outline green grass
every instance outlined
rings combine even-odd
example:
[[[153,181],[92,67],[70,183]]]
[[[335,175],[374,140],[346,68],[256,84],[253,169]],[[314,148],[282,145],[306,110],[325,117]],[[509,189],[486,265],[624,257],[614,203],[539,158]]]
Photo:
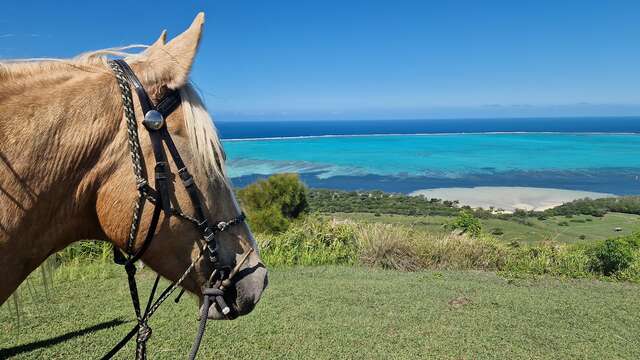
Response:
[[[575,243],[587,241],[602,240],[613,237],[627,235],[640,230],[640,216],[632,214],[609,213],[602,217],[595,217],[583,215],[578,215],[568,218],[561,216],[555,216],[543,221],[530,217],[526,219],[531,225],[522,224],[511,220],[491,219],[481,219],[484,230],[490,233],[492,229],[499,228],[503,230],[504,234],[496,237],[509,242],[514,241],[525,243],[534,243],[546,240],[552,240],[565,243]],[[379,216],[369,213],[337,213],[324,215],[341,219],[350,219],[356,222],[380,222],[392,224],[399,224],[412,225],[418,229],[433,232],[444,232],[442,225],[451,221],[454,217],[440,216],[416,216],[383,214]],[[567,222],[570,226],[558,226],[563,221]],[[623,228],[619,233],[614,230],[618,227]],[[585,235],[585,239],[580,239],[581,235]]]
[[[540,279],[508,281],[488,272],[426,272],[408,273],[351,267],[294,267],[285,269],[273,269],[270,274],[270,285],[257,309],[251,315],[232,322],[213,322],[209,324],[199,358],[258,359],[324,359],[345,358],[362,359],[379,358],[497,359],[514,358],[541,359],[635,359],[640,358],[640,318],[639,285],[583,280]],[[55,296],[35,302],[24,296],[23,316],[19,328],[9,305],[0,308],[0,358],[6,357],[11,349],[22,350],[16,358],[33,359],[85,359],[100,357],[134,325],[124,273],[114,278],[74,280],[55,284]],[[196,330],[195,299],[187,297],[177,306],[170,299],[151,322],[154,333],[149,343],[150,359],[173,359],[186,357]],[[67,334],[115,320],[128,321],[80,336],[71,336],[65,341],[55,341]],[[152,282],[151,273],[142,272],[140,284],[145,294]],[[132,343],[118,358],[129,359],[133,353]]]

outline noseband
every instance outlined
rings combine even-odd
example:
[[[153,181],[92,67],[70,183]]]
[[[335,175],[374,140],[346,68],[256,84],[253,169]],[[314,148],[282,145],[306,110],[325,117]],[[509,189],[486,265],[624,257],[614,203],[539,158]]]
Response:
[[[114,73],[121,91],[125,117],[127,122],[128,140],[138,192],[125,251],[126,255],[114,246],[114,261],[125,267],[132,301],[138,324],[102,359],[110,359],[137,333],[136,359],[141,360],[146,359],[146,343],[152,333],[148,323],[149,319],[162,303],[180,286],[206,252],[213,269],[212,273],[202,288],[204,304],[200,316],[200,325],[189,358],[194,360],[203,335],[210,305],[218,306],[220,312],[226,316],[231,311],[224,298],[225,289],[230,287],[235,276],[252,251],[252,248],[242,256],[233,269],[221,265],[218,258],[218,247],[216,235],[245,220],[244,213],[228,221],[222,221],[212,227],[208,222],[198,188],[186,167],[169,133],[165,119],[177,108],[181,101],[178,90],[170,90],[155,106],[131,68],[123,59],[109,61],[109,65]],[[203,244],[199,244],[199,255],[187,268],[177,281],[171,284],[154,300],[160,276],[156,278],[143,313],[141,309],[135,277],[136,269],[135,262],[140,259],[153,240],[161,212],[165,213],[165,219],[173,216],[192,223],[198,231]],[[140,144],[132,94],[130,86],[135,89],[144,115],[143,123],[150,137],[155,160],[154,173],[155,190],[149,183]],[[188,215],[182,212],[176,204],[172,204],[170,190],[171,172],[165,150],[165,145],[178,171],[178,174],[194,208],[194,215]],[[145,238],[137,250],[135,244],[144,207],[147,200],[154,206],[153,213]],[[184,290],[174,300],[178,302]]]

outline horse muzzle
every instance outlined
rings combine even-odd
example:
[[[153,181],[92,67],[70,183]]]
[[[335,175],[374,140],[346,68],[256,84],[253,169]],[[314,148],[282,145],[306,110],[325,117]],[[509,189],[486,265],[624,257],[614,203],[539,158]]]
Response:
[[[267,270],[261,262],[256,262],[255,265],[248,265],[240,269],[234,277],[230,286],[224,288],[223,294],[210,296],[209,305],[206,300],[201,303],[199,314],[207,314],[208,319],[219,320],[226,319],[231,320],[249,313],[255,308],[268,284],[268,277]],[[208,311],[204,308],[208,304]]]

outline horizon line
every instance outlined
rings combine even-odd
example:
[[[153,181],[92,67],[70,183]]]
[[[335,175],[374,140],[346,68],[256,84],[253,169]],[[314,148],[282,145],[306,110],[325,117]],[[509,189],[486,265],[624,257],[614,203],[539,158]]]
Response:
[[[328,121],[392,121],[396,120],[409,121],[417,121],[432,120],[436,121],[465,120],[509,120],[532,119],[548,120],[557,119],[583,119],[612,118],[640,118],[640,114],[634,115],[589,115],[551,116],[511,116],[503,117],[499,116],[493,117],[427,117],[423,118],[417,117],[402,118],[404,117],[388,118],[376,118],[340,119],[322,119],[316,118],[283,120],[281,119],[272,119],[255,120],[247,119],[225,120],[219,120],[215,119],[221,115],[212,114],[214,119],[214,123],[250,122],[299,122]]]
[[[400,136],[440,136],[463,135],[523,135],[527,134],[536,135],[534,134],[547,135],[639,135],[640,131],[636,132],[603,132],[583,131],[585,132],[575,131],[566,132],[558,131],[489,131],[485,132],[449,132],[427,133],[387,133],[365,134],[336,134],[314,135],[284,136],[278,137],[228,138],[230,139],[221,138],[221,141],[226,142],[260,141],[287,140],[325,138],[341,138],[364,137]]]

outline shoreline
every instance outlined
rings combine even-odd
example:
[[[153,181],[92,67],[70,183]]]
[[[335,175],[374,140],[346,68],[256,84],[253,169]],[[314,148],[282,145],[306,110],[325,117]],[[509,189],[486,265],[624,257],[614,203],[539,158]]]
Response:
[[[611,197],[615,197],[616,195],[608,193],[548,188],[496,186],[479,186],[477,187],[459,187],[426,189],[413,191],[408,195],[415,196],[423,195],[428,198],[437,198],[452,201],[459,201],[460,205],[467,205],[473,208],[480,208],[487,209],[492,208],[512,212],[518,209],[530,211],[541,211],[556,207],[564,203],[588,197],[592,199]]]

